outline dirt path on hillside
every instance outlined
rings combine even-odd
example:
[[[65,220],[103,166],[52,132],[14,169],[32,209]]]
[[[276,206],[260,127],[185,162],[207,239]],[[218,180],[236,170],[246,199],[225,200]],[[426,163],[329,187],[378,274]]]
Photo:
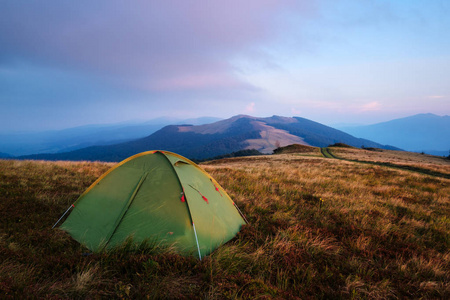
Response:
[[[419,173],[426,175],[443,178],[450,179],[450,174],[447,174],[427,169],[408,165],[403,165],[385,162],[364,161],[344,158],[334,155],[331,150],[327,147],[320,148],[322,155],[326,158],[337,159],[352,162],[362,163],[366,164],[383,166],[391,168],[404,170]]]

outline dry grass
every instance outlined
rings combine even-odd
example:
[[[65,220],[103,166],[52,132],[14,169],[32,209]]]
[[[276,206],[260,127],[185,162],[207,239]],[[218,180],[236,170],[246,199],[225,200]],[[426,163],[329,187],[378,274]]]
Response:
[[[63,232],[49,229],[69,204],[112,164],[94,163],[0,161],[0,295],[18,299],[26,295],[47,298],[146,298],[172,299],[273,298],[285,299],[324,298],[334,299],[347,298],[385,299],[406,298],[450,298],[450,180],[381,166],[295,154],[276,155],[228,159],[204,163],[203,167],[223,186],[245,214],[250,223],[241,230],[237,237],[200,262],[196,258],[178,256],[170,251],[159,253],[152,249],[129,250],[126,246],[116,251],[85,256],[86,250]],[[436,162],[435,167],[444,173],[445,165]],[[368,159],[364,154],[355,158],[362,160]],[[409,162],[422,165],[422,160]],[[350,152],[336,152],[343,156]]]
[[[362,149],[342,148],[332,148],[332,153],[339,157],[352,160],[393,163],[393,164],[413,166],[440,172],[446,174],[450,174],[450,160],[445,158],[424,154],[409,152],[377,149],[376,151],[366,150]]]
[[[205,169],[232,191],[231,195],[244,210],[256,232],[269,233],[273,231],[276,239],[282,234],[286,235],[272,248],[285,254],[303,251],[312,257],[301,262],[295,261],[301,265],[312,263],[317,277],[320,267],[311,262],[322,255],[336,265],[327,267],[330,275],[336,279],[343,276],[342,271],[347,274],[342,282],[339,295],[343,297],[394,298],[398,296],[414,296],[423,295],[438,297],[448,294],[450,272],[442,272],[442,266],[449,267],[448,253],[450,226],[449,218],[450,212],[450,180],[399,170],[344,161],[287,155],[253,158],[251,164],[241,159],[230,159],[205,165]],[[393,271],[401,269],[402,259],[410,260],[413,255],[427,260],[436,270],[427,272],[429,276],[440,279],[426,281],[440,284],[425,284],[410,273],[402,280],[399,274]],[[309,243],[297,243],[302,235]],[[295,272],[288,273],[288,277],[293,280]],[[429,290],[423,289],[421,285],[429,286]],[[295,243],[288,237],[295,237]],[[272,244],[265,240],[264,245]],[[283,274],[287,272],[284,267]]]

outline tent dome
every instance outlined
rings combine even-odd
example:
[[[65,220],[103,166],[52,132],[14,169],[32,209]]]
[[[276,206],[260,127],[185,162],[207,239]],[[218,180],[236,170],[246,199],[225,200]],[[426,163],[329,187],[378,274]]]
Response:
[[[209,254],[218,247],[233,238],[245,222],[238,208],[220,185],[208,174],[193,162],[177,154],[165,151],[148,151],[133,156],[117,164],[93,183],[74,203],[72,211],[60,228],[66,231],[76,240],[94,252],[112,248],[119,245],[130,237],[136,244],[148,240],[155,241],[166,246],[172,246],[181,254],[202,257]]]

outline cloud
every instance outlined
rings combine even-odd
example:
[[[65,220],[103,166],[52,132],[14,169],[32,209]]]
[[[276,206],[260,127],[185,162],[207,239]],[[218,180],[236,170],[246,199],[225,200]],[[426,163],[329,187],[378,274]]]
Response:
[[[302,113],[302,111],[296,108],[291,108],[291,111],[293,115],[301,115]]]
[[[270,39],[275,33],[278,12],[298,7],[295,1],[259,0],[238,1],[240,0],[202,2],[194,0],[142,1],[97,1],[93,3],[89,1],[57,1],[31,2],[26,4],[9,1],[0,5],[0,62],[14,58],[48,63],[56,65],[114,76],[129,82],[151,80],[173,82],[186,80],[194,74],[218,74],[222,79],[229,76],[233,67],[227,62],[237,53]],[[190,89],[192,84],[187,82],[186,87]]]
[[[250,113],[254,112],[255,108],[255,104],[256,103],[252,102],[246,106],[245,111],[246,113]]]
[[[176,75],[169,77],[163,77],[159,79],[154,79],[147,82],[140,83],[140,87],[146,89],[156,91],[166,91],[189,90],[191,91],[202,90],[237,89],[253,89],[250,85],[242,82],[225,72],[216,71],[215,72],[191,73]]]
[[[38,1],[23,1],[0,0],[0,126],[39,126],[36,118],[20,118],[27,115],[64,116],[64,120],[82,123],[114,122],[137,117],[148,118],[171,114],[193,117],[206,114],[225,117],[251,110],[262,114],[287,113],[348,118],[350,114],[359,116],[382,115],[387,111],[415,108],[430,111],[447,111],[448,84],[445,80],[449,69],[448,49],[450,39],[440,33],[448,27],[448,9],[434,3],[387,3],[383,1],[283,0],[207,0],[160,0]],[[427,24],[417,22],[416,11],[420,12]],[[290,107],[301,108],[299,113]],[[90,119],[80,120],[80,115]]]
[[[203,107],[205,102],[216,111],[224,113],[243,113],[232,108],[248,102],[250,93],[255,100],[255,93],[260,93],[259,89],[236,75],[235,57],[249,56],[257,60],[267,60],[264,55],[257,56],[260,47],[275,39],[287,21],[281,17],[284,12],[296,12],[308,14],[310,1],[282,0],[232,0],[228,1],[166,0],[137,0],[133,2],[114,0],[85,1],[31,1],[26,4],[8,0],[0,2],[0,71],[0,77],[9,79],[0,81],[0,111],[7,115],[19,101],[24,110],[34,107],[46,107],[49,115],[66,115],[66,110],[70,110],[73,115],[85,115],[84,111],[89,106],[93,122],[114,122],[114,118],[129,118],[138,115],[157,116],[178,107],[184,115],[198,113],[198,106]],[[0,125],[23,126],[16,118],[11,117],[0,120]],[[25,74],[17,80],[5,73]],[[136,104],[141,104],[138,111],[130,109]]]
[[[378,111],[381,110],[382,106],[379,102],[375,101],[368,103],[361,106],[359,110],[362,112]]]

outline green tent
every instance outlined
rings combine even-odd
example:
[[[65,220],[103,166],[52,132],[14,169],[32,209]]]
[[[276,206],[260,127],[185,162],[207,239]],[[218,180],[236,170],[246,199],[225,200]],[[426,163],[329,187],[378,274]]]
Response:
[[[87,189],[72,206],[73,210],[60,228],[66,231],[76,240],[94,252],[112,248],[122,243],[129,238],[138,243],[145,241],[156,241],[162,245],[174,247],[176,251],[184,255],[198,255],[200,259],[234,237],[246,222],[238,208],[219,184],[201,168],[191,161],[179,155],[165,151],[150,151],[135,155],[121,162],[104,174]]]

